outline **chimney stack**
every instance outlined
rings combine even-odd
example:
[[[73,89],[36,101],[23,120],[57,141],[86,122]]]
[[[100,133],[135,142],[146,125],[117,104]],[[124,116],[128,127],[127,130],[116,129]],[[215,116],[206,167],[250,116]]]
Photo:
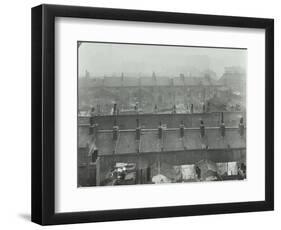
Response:
[[[191,104],[190,112],[192,115],[193,111],[193,104]]]
[[[243,117],[241,117],[240,120],[239,126],[239,130],[240,136],[243,136],[244,134],[244,129],[245,127],[243,121]]]
[[[183,121],[181,121],[180,128],[180,137],[183,138],[184,136],[184,125]]]
[[[93,105],[90,110],[90,111],[92,115],[95,111],[95,107]]]
[[[159,122],[158,131],[158,138],[161,139],[162,139],[163,133],[163,129],[161,121]]]
[[[221,124],[220,129],[222,138],[223,137],[225,137],[225,128],[224,119],[224,115],[222,111],[221,116]]]
[[[98,155],[98,149],[96,149],[92,152],[91,156],[92,160],[91,158],[92,162],[96,162]]]
[[[205,135],[205,128],[203,120],[201,120],[200,123],[200,131],[201,137],[202,139]]]
[[[89,135],[93,135],[94,133],[94,116],[92,112],[91,115],[89,119],[89,124],[90,122],[89,129]]]
[[[141,129],[139,121],[139,119],[136,119],[137,124],[136,131],[136,140],[140,140],[141,133]]]
[[[155,103],[154,109],[154,113],[157,113],[158,112],[158,108],[156,104]]]
[[[117,141],[119,132],[119,127],[117,126],[113,126],[113,140],[116,141]]]
[[[116,141],[117,141],[119,132],[119,126],[117,124],[117,120],[116,115],[114,119],[113,132],[113,140]]]
[[[138,108],[138,103],[136,103],[134,107],[135,112],[138,113],[139,109]]]
[[[224,137],[225,137],[225,125],[226,124],[222,123],[220,128],[221,132],[221,136]]]
[[[203,103],[203,107],[202,108],[204,114],[206,109],[205,107],[205,103]]]
[[[117,105],[118,104],[114,103],[113,108],[113,115],[116,115],[117,113]]]
[[[173,105],[173,114],[176,114],[176,105]]]

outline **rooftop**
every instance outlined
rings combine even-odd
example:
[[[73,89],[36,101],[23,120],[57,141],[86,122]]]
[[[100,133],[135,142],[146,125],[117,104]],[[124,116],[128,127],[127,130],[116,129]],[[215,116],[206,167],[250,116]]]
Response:
[[[240,117],[244,117],[244,123],[246,124],[246,112],[212,112],[210,113],[203,113],[167,114],[163,114],[159,113],[155,114],[120,114],[116,117],[115,115],[100,115],[94,116],[94,121],[98,126],[100,130],[111,130],[114,124],[114,120],[117,119],[117,123],[120,129],[134,129],[136,126],[136,121],[138,118],[143,129],[154,129],[158,127],[159,122],[162,122],[162,124],[166,124],[167,128],[178,128],[181,121],[184,123],[185,127],[189,128],[198,127],[202,119],[206,127],[218,127],[222,119],[222,113],[224,118],[224,122],[227,127],[238,127]],[[88,116],[78,116],[78,124],[82,126],[88,126],[90,117]]]
[[[219,82],[211,78],[207,77],[184,76],[176,77],[168,77],[146,76],[140,77],[120,76],[115,77],[92,78],[79,78],[79,82],[81,87],[102,87],[100,86],[107,87],[137,87],[141,86],[145,87],[156,86],[195,86],[199,85],[208,86],[217,86],[221,85]]]
[[[141,153],[162,152],[179,151],[203,149],[225,149],[246,148],[246,135],[240,135],[239,128],[225,128],[225,136],[222,136],[220,127],[213,128],[205,128],[205,134],[202,138],[200,128],[184,128],[184,135],[181,137],[179,128],[163,129],[162,137],[159,138],[158,129],[145,129],[141,130],[140,140],[136,140],[136,130],[133,129],[129,130],[119,130],[117,140],[113,140],[113,130],[101,130],[97,132],[96,145],[100,155],[122,154],[133,153]]]

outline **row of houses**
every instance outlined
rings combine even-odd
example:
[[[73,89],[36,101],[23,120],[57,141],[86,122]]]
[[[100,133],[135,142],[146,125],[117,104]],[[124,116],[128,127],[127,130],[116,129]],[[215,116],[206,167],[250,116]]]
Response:
[[[208,76],[202,77],[181,76],[173,78],[163,77],[157,77],[154,75],[150,77],[138,77],[140,78],[122,76],[118,77],[90,78],[79,78],[79,108],[81,111],[85,110],[89,110],[91,106],[95,106],[101,114],[109,114],[113,103],[120,105],[120,112],[131,110],[137,103],[144,113],[152,113],[156,105],[158,110],[169,110],[174,106],[183,111],[188,110],[188,106],[194,105],[194,111],[197,112],[202,110],[202,105],[212,99],[218,101],[219,98],[225,98],[224,102],[227,103],[227,99],[231,98],[231,91],[222,84],[214,80]]]
[[[126,129],[122,129],[122,121],[115,122],[110,129],[101,129],[97,123],[97,120],[92,119],[89,126],[80,126],[79,136],[78,163],[78,186],[85,186],[110,185],[112,174],[118,165],[123,165],[122,168],[130,167],[135,169],[134,181],[129,182],[134,184],[147,183],[151,183],[154,176],[164,175],[172,182],[180,182],[179,176],[175,174],[175,168],[180,167],[186,168],[203,161],[208,161],[212,164],[217,164],[221,167],[227,168],[229,163],[233,163],[246,166],[246,128],[243,117],[238,119],[237,125],[231,127],[227,127],[224,122],[224,118],[221,117],[220,125],[215,127],[207,127],[202,119],[196,127],[187,127],[183,121],[172,127],[168,128],[160,122],[156,128],[143,127],[139,119],[135,123],[135,128]]]

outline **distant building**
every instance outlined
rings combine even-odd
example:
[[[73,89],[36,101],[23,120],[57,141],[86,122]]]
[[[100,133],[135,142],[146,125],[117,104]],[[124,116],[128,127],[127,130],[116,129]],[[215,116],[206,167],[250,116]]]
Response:
[[[155,105],[157,105],[159,111],[171,108],[175,105],[179,107],[185,107],[189,104],[195,104],[195,111],[201,109],[200,106],[208,99],[212,98],[218,88],[222,87],[222,84],[214,80],[208,75],[204,77],[186,76],[182,74],[178,77],[171,78],[167,77],[159,77],[154,74],[149,77],[138,77],[140,78],[125,76],[123,74],[119,77],[113,77],[93,78],[85,77],[79,78],[79,106],[80,110],[87,109],[92,105],[100,105],[104,114],[109,113],[109,109],[108,107],[114,103],[121,105],[120,112],[133,107],[135,103],[139,103],[140,108],[142,108],[144,113],[151,113],[154,109]]]
[[[246,74],[245,70],[239,67],[231,66],[233,67],[226,67],[225,70],[224,74],[222,76],[219,80],[218,82],[228,87],[234,91],[240,92],[243,95],[245,95],[246,91]]]

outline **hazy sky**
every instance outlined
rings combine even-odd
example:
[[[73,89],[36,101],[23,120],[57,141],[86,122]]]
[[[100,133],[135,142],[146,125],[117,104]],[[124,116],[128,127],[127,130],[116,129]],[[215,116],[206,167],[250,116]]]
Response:
[[[161,46],[145,45],[121,44],[94,43],[83,43],[79,48],[79,76],[84,76],[86,70],[89,71],[91,76],[100,77],[114,75],[119,77],[123,71],[125,76],[151,76],[152,72],[155,72],[157,76],[177,76],[181,73],[186,74],[195,74],[209,69],[216,73],[218,78],[224,73],[224,67],[231,66],[239,66],[246,69],[247,61],[247,50],[235,49],[210,48],[190,47]]]

